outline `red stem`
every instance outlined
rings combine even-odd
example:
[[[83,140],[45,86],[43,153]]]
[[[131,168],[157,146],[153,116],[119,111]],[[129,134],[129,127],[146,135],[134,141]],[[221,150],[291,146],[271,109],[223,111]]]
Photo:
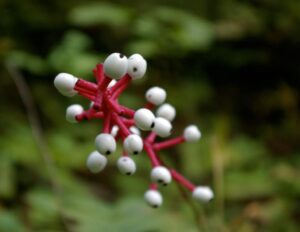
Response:
[[[93,118],[102,119],[103,119],[104,115],[104,113],[102,112],[96,112],[95,114],[94,112]]]
[[[133,118],[135,113],[135,111],[131,109],[120,105],[119,107],[120,107],[123,112],[121,113],[131,118]]]
[[[99,90],[103,92],[104,90],[105,92],[105,90],[111,81],[112,80],[108,77],[104,75],[104,77],[100,82],[98,86],[99,86]]]
[[[155,106],[155,105],[149,102],[145,104],[144,107],[145,108],[150,109],[148,110],[152,110]]]
[[[97,64],[95,69],[93,71],[97,81],[98,86],[100,82],[101,83],[104,77],[103,74],[103,64]]]
[[[118,115],[122,115],[124,111],[122,110],[120,105],[115,101],[110,98],[111,97],[106,97],[105,99],[108,107],[114,112],[118,114]]]
[[[110,133],[111,118],[111,114],[109,113],[108,112],[105,118],[104,117],[103,129],[103,133]]]
[[[179,136],[181,137],[174,138],[163,142],[155,143],[153,146],[153,148],[157,151],[171,147],[184,142],[185,140],[183,136]]]
[[[117,90],[122,87],[122,89],[124,85],[125,87],[125,88],[129,85],[132,79],[127,73],[124,77],[123,77],[113,86],[111,88],[112,93],[113,93]]]
[[[156,134],[153,132],[151,132],[145,140],[146,141],[151,144],[153,143],[156,137]],[[152,146],[153,148],[153,145]]]
[[[177,182],[181,184],[182,186],[186,187],[189,191],[193,192],[193,190],[194,190],[196,186],[188,180],[175,170],[173,169],[171,169],[169,170],[171,174],[173,179]]]
[[[90,94],[91,93],[81,92],[83,91],[78,91],[78,94],[92,101],[96,100],[95,99],[95,96]]]
[[[145,143],[144,146],[146,152],[151,161],[152,167],[160,166],[160,164],[157,158],[157,155],[156,154],[150,145],[151,144]]]
[[[151,183],[149,187],[150,190],[157,190],[158,186],[156,183]]]
[[[95,94],[97,91],[97,85],[91,82],[81,79],[79,79],[76,83],[75,88],[74,86],[75,91],[77,86],[78,88],[82,89],[85,89],[90,92]]]
[[[122,117],[122,120],[124,123],[128,128],[134,125],[135,123],[133,119],[129,119]]]
[[[78,92],[82,92],[90,95],[96,95],[96,92],[93,92],[83,87],[76,85],[75,84],[74,90]]]
[[[112,113],[112,119],[114,120],[115,124],[117,124],[118,125],[120,130],[123,135],[123,136],[128,137],[126,136],[130,135],[130,132],[126,126],[116,113]]]
[[[127,88],[127,85],[124,85],[122,86],[113,92],[113,96],[112,94],[113,99],[117,99],[122,92]]]

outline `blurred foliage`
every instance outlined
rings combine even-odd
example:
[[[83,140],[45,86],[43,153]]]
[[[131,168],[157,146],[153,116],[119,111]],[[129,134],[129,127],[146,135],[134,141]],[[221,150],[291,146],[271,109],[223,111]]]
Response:
[[[299,93],[300,85],[300,65],[299,61],[300,43],[300,2],[296,0],[264,0],[260,1],[214,0],[191,0],[187,2],[177,0],[155,1],[97,1],[67,0],[63,1],[3,0],[0,4],[0,60],[14,64],[22,72],[32,92],[46,138],[54,159],[54,166],[51,174],[34,139],[20,96],[5,66],[0,67],[1,108],[0,113],[0,231],[199,231],[239,231],[243,232],[266,231],[299,231],[300,199]],[[203,138],[197,144],[184,144],[162,154],[169,164],[177,168],[195,183],[213,186],[216,197],[212,203],[205,205],[196,205],[197,223],[191,206],[182,198],[175,184],[162,190],[165,200],[164,206],[158,210],[149,209],[143,202],[143,193],[147,188],[150,165],[146,157],[142,155],[136,158],[138,169],[137,174],[130,178],[122,176],[116,170],[115,163],[117,156],[111,157],[109,167],[102,173],[95,175],[90,174],[85,167],[86,156],[94,149],[93,139],[99,131],[102,123],[94,122],[70,125],[64,121],[64,110],[68,104],[79,102],[87,107],[89,103],[79,97],[68,99],[61,96],[53,87],[53,76],[63,71],[92,80],[92,68],[108,54],[117,50],[128,55],[138,52],[145,56],[149,64],[146,78],[133,84],[120,100],[134,108],[142,106],[145,89],[153,85],[160,85],[168,90],[168,102],[176,106],[178,115],[174,123],[174,134],[178,135],[188,123],[198,124],[202,130]]]

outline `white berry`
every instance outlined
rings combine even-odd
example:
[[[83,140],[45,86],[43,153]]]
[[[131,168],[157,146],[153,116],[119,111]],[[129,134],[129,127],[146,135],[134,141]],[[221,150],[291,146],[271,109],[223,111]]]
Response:
[[[165,90],[159,87],[151,87],[146,93],[146,100],[151,103],[155,105],[159,105],[163,103],[166,99],[166,95],[167,95]]]
[[[191,126],[186,127],[184,131],[183,135],[186,141],[190,142],[194,142],[199,140],[201,136],[201,132],[199,131],[198,127],[194,125],[189,125]]]
[[[132,78],[134,80],[142,78],[146,72],[147,67],[147,63],[143,57],[139,54],[134,54],[128,58],[128,68],[127,72]]]
[[[147,131],[152,130],[150,129],[154,127],[154,123],[155,117],[151,111],[145,108],[140,108],[142,109],[137,110],[134,115],[134,119],[136,126],[142,130]]]
[[[78,104],[72,104],[74,105],[70,105],[66,110],[66,120],[71,123],[77,123],[76,116],[82,113],[83,113],[84,110],[82,106]]]
[[[106,58],[103,64],[104,66],[104,74],[108,77],[114,79],[119,79],[123,77],[126,74],[128,66],[128,62],[127,57],[119,53],[113,53]]]
[[[135,134],[130,134],[124,141],[123,146],[125,151],[132,155],[136,155],[140,153],[143,149],[143,141],[140,136]]]
[[[114,78],[113,81],[112,79],[107,87],[108,89],[114,86],[117,82]]]
[[[101,154],[109,155],[114,152],[115,152],[116,148],[116,142],[114,138],[111,134],[102,133],[98,135],[95,140],[95,144],[97,149]]]
[[[77,91],[74,90],[74,88],[78,79],[72,75],[67,73],[61,73],[57,75],[54,80],[54,85],[61,94],[68,97],[71,97],[77,94]]]
[[[114,125],[111,130],[111,135],[114,137],[116,137],[119,131],[119,127],[116,125]]]
[[[129,175],[131,175],[135,173],[136,169],[136,165],[134,161],[129,157],[122,157],[120,158],[119,158],[117,162],[117,166],[119,170],[122,174]]]
[[[203,202],[207,202],[211,200],[214,196],[213,192],[210,187],[204,186],[199,186],[194,189],[192,194],[195,199],[200,201]]]
[[[135,126],[131,126],[129,129],[131,133],[138,135],[142,135],[141,134],[140,130],[136,127]]]
[[[154,168],[153,168],[151,172],[151,180],[154,182],[161,184],[165,186],[169,184],[172,180],[172,177],[168,169],[162,166],[158,166]]]
[[[173,121],[176,115],[176,111],[174,107],[171,105],[167,103],[166,103],[162,105],[157,109],[156,114],[159,118],[160,117],[164,118],[171,122],[172,121]]]
[[[98,152],[97,151],[93,151],[89,156],[86,163],[88,169],[93,173],[97,173],[103,170],[105,167],[107,163],[107,158]]]
[[[162,137],[166,137],[170,135],[171,134],[172,126],[170,122],[168,120],[164,118],[159,117],[154,120],[154,128],[151,130],[154,132],[159,136]]]
[[[144,198],[148,205],[154,208],[157,208],[162,205],[163,201],[163,199],[159,191],[155,190],[149,190],[145,192],[144,197]]]

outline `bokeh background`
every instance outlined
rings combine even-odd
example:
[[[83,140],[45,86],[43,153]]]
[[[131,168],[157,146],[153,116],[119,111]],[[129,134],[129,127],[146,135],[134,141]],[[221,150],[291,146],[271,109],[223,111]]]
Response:
[[[244,232],[265,231],[300,231],[300,203],[299,103],[300,73],[300,0],[219,0],[109,1],[57,0],[48,1],[28,0],[0,0],[0,55],[1,59],[0,76],[1,104],[0,115],[0,231],[78,231],[82,232],[107,231],[236,231]],[[148,186],[150,165],[144,154],[135,159],[138,164],[138,172],[132,177],[122,176],[116,169],[117,154],[112,156],[108,167],[101,174],[91,175],[85,166],[86,157],[94,148],[94,138],[100,130],[102,122],[89,122],[71,125],[64,120],[65,109],[69,104],[80,103],[87,107],[90,103],[79,97],[65,98],[53,87],[53,80],[56,74],[63,71],[92,80],[92,68],[109,54],[116,51],[126,54],[141,53],[148,60],[148,72],[144,79],[133,84],[122,97],[121,102],[136,109],[144,104],[144,92],[153,85],[158,85],[168,90],[168,102],[177,107],[177,117],[174,123],[174,135],[179,135],[187,124],[193,123],[200,126],[203,138],[196,144],[184,144],[162,154],[168,164],[175,167],[197,184],[211,185],[215,192],[215,198],[210,204],[199,204],[191,200],[190,194],[177,188],[176,183],[163,190],[164,206],[157,210],[150,209],[143,201],[143,194]],[[26,93],[26,84],[34,104]]]

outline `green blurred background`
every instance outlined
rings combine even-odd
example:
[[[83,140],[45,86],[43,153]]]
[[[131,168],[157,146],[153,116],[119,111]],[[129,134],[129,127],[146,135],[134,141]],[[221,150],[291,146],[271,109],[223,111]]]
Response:
[[[1,59],[0,76],[1,103],[0,116],[0,231],[131,231],[239,231],[243,232],[262,231],[299,231],[300,205],[299,107],[300,69],[300,0],[197,0],[133,1],[33,0],[0,0],[0,55]],[[143,201],[143,194],[148,186],[150,165],[148,159],[142,155],[136,158],[138,169],[137,174],[131,177],[119,175],[115,165],[117,154],[111,157],[108,168],[96,175],[89,174],[84,162],[94,147],[94,138],[100,130],[102,122],[86,122],[72,126],[64,120],[65,109],[69,104],[80,103],[87,107],[89,103],[80,97],[68,98],[62,97],[53,86],[53,80],[56,74],[63,71],[92,80],[92,68],[109,54],[116,51],[126,54],[141,53],[148,61],[147,77],[133,84],[122,97],[121,102],[136,109],[144,104],[144,92],[153,85],[158,85],[168,90],[168,102],[176,106],[178,115],[174,123],[174,134],[179,135],[185,126],[193,122],[200,126],[203,136],[198,144],[184,144],[162,154],[170,165],[175,167],[197,184],[211,185],[215,192],[215,200],[208,204],[199,204],[190,200],[190,194],[179,190],[175,183],[163,190],[164,206],[157,210],[150,209]],[[27,112],[13,79],[20,80],[20,74],[24,78],[32,95],[39,120],[28,121]],[[32,126],[38,130],[33,137]]]

